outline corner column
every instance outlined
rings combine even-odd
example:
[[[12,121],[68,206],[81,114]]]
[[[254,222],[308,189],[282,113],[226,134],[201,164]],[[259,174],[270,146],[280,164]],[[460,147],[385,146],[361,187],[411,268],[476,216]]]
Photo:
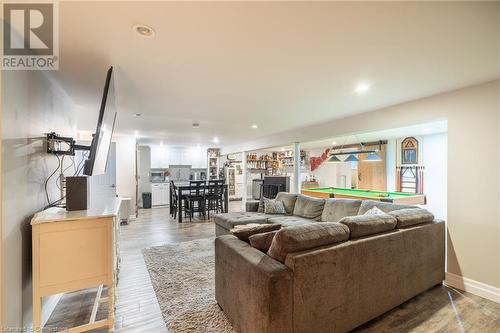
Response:
[[[242,155],[242,167],[243,183],[242,204],[242,211],[246,211],[246,207],[248,192],[248,182],[247,161],[247,152],[243,150]]]
[[[294,146],[294,183],[293,181],[294,189],[294,193],[300,193],[301,182],[300,175],[301,164],[300,161],[300,143],[295,141]]]

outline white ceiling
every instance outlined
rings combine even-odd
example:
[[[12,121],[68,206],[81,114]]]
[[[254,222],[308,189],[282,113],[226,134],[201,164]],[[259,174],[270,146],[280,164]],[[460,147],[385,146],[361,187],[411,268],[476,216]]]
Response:
[[[309,150],[321,148],[326,148],[334,146],[340,146],[354,143],[371,142],[382,140],[387,140],[412,136],[423,136],[446,133],[448,128],[447,121],[437,121],[433,122],[395,128],[379,131],[375,131],[363,133],[358,133],[347,136],[335,137],[314,141],[300,143],[300,149]],[[291,145],[287,146],[280,146],[263,149],[263,151],[269,151],[292,150],[295,148]]]
[[[377,3],[353,2],[60,2],[60,70],[56,75],[69,94],[79,106],[79,129],[94,130],[106,70],[109,65],[115,66],[116,101],[119,112],[116,131],[121,134],[132,134],[136,131],[149,142],[160,141],[172,145],[209,145],[212,138],[217,135],[221,146],[232,145],[279,132],[375,109],[498,78],[500,74],[500,3],[444,2]],[[132,25],[143,22],[156,30],[156,37],[148,39],[133,34]],[[362,97],[354,92],[354,86],[361,81],[368,82],[373,88]],[[200,129],[190,127],[193,120],[200,123]],[[258,124],[258,129],[251,129],[251,124]]]

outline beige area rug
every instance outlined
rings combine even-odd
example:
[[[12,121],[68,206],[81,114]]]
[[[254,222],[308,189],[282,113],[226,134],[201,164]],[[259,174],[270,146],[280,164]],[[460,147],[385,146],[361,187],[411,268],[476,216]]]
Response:
[[[143,250],[143,254],[161,310],[163,318],[170,333],[187,332],[235,332],[215,300],[214,275],[214,239],[209,238],[148,248]]]

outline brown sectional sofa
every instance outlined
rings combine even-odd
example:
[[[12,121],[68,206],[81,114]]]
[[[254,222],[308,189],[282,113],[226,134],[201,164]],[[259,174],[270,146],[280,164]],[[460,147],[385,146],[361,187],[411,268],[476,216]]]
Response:
[[[403,206],[380,202],[342,199],[318,199],[281,192],[276,199],[286,201],[285,208],[288,213],[302,215],[270,215],[254,212],[221,214],[215,217],[217,237],[215,243],[215,277],[216,299],[232,324],[240,332],[295,332],[347,332],[397,306],[424,291],[442,282],[444,278],[445,234],[444,221],[433,220],[433,216],[409,206]],[[280,223],[283,227],[274,237],[273,242],[282,242],[301,235],[300,230],[305,230],[305,239],[319,227],[307,225],[327,222],[335,229],[331,243],[296,252],[285,252],[276,257],[271,249],[266,253],[231,235],[229,231],[234,225],[252,223]],[[375,206],[393,217],[394,225],[389,230],[387,217],[370,227],[361,215]],[[272,247],[284,249],[273,243]],[[378,219],[369,219],[368,224]],[[342,219],[347,216],[355,217]]]

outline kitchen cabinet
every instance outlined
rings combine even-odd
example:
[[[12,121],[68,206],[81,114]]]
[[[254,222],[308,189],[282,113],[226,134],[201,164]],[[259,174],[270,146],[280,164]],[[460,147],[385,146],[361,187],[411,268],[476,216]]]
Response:
[[[169,161],[170,157],[170,152],[165,147],[159,146],[152,146],[151,149],[151,168],[168,168]]]
[[[181,151],[178,149],[171,149],[170,151],[168,163],[167,168],[169,164],[170,165],[183,165],[182,157],[181,155]]]
[[[199,148],[172,148],[160,146],[151,146],[151,168],[169,168],[169,165],[190,165],[194,168],[203,169],[207,167],[207,159],[205,151]]]
[[[167,183],[152,183],[152,206],[156,206],[167,205],[169,204],[169,184]]]
[[[180,165],[192,165],[192,159],[189,151],[184,149],[179,151],[179,159]]]
[[[202,169],[206,169],[207,165],[206,158],[206,154],[200,150],[191,155],[191,162],[192,168]]]

